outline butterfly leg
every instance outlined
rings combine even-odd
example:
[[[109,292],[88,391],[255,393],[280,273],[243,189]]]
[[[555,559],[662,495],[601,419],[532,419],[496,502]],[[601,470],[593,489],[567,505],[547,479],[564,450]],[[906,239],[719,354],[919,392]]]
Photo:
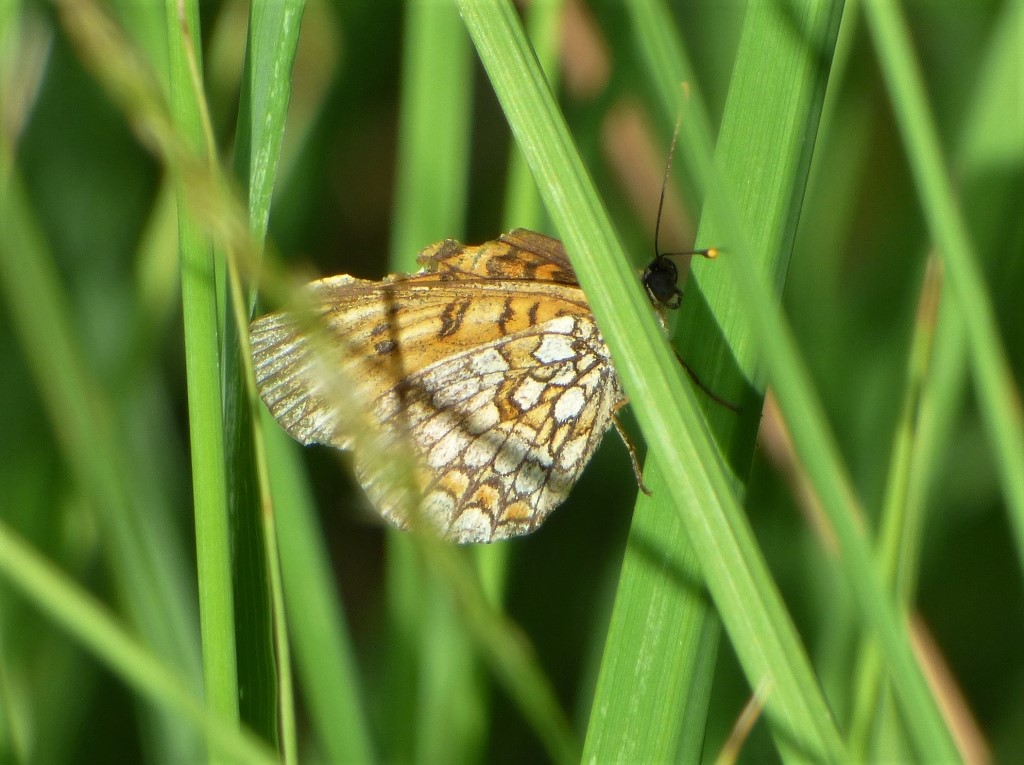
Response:
[[[619,420],[617,415],[618,411],[628,404],[628,399],[623,398],[614,405],[612,409],[611,419],[613,424],[624,444],[630,457],[631,465],[639,488],[646,496],[651,496],[652,492],[644,483],[642,477],[642,471],[637,454],[635,446]]]
[[[739,407],[717,395],[704,384],[695,372],[676,351],[676,357],[695,385],[702,391],[712,400],[737,414],[740,412]]]

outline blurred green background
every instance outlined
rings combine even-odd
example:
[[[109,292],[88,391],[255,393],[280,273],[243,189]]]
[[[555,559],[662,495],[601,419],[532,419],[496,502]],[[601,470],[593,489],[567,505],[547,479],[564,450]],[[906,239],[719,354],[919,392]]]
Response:
[[[6,282],[0,297],[0,520],[121,617],[128,607],[107,559],[111,530],[81,465],[67,455],[90,445],[67,441],[68,400],[48,394],[48,377],[72,376],[91,415],[116,447],[150,546],[158,548],[186,634],[176,637],[196,689],[198,630],[187,408],[175,226],[164,169],[134,136],[123,114],[85,66],[51,5],[1,0],[4,149],[12,158],[60,295],[76,366],[53,371],[31,328],[32,312]],[[835,65],[785,290],[786,310],[866,510],[875,514],[882,503],[930,240],[871,42],[862,24],[853,23]],[[273,256],[307,276],[345,273],[377,279],[390,271],[406,10],[399,2],[311,0],[305,8],[270,227]],[[1019,564],[991,451],[961,357],[935,450],[918,566],[918,619],[940,666],[983,757],[1012,762],[1024,746],[1024,605]],[[1024,12],[1015,0],[904,4],[947,160],[981,260],[1015,379],[1024,379],[1024,214]],[[508,543],[506,611],[520,628],[580,738],[585,728],[636,489],[624,447],[610,436],[567,501],[535,535]],[[122,683],[4,580],[0,582],[0,760],[15,762],[178,760],[194,754],[194,742],[167,749],[147,710]],[[558,45],[559,97],[572,133],[637,267],[649,261],[661,171],[671,130],[657,109],[619,0],[568,4]],[[302,452],[349,626],[374,747],[383,758],[407,754],[388,708],[403,691],[415,707],[416,687],[396,690],[386,536],[338,454],[319,446]],[[755,457],[746,501],[751,521],[827,691],[842,685],[854,652],[845,591],[831,570],[792,460],[774,428]],[[465,226],[447,234],[475,244],[518,224],[503,213],[513,143],[489,82],[473,55],[474,86],[466,141]],[[221,157],[231,157],[246,36],[246,3],[201,3],[207,93]],[[725,106],[744,3],[672,2],[673,15],[716,125]],[[516,704],[497,689],[481,693],[481,735],[465,761],[523,762],[547,755]],[[704,758],[714,758],[750,693],[725,640],[716,671]],[[683,187],[671,200],[662,247],[689,248],[698,212]],[[304,760],[322,756],[299,691],[299,741]],[[770,738],[760,725],[742,747],[745,762],[775,757]],[[137,1],[110,4],[132,36],[145,30]],[[0,253],[9,266],[28,255],[0,230]],[[768,411],[761,422],[770,431],[778,419]],[[833,697],[840,720],[849,712]]]

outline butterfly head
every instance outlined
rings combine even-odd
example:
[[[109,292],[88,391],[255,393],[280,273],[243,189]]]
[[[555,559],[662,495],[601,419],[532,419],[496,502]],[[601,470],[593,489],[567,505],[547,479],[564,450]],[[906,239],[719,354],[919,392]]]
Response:
[[[671,309],[676,309],[680,307],[683,293],[678,284],[678,268],[672,257],[687,255],[698,255],[710,259],[716,258],[719,252],[715,247],[677,253],[657,254],[645,269],[642,279],[645,288],[652,302],[656,305]]]

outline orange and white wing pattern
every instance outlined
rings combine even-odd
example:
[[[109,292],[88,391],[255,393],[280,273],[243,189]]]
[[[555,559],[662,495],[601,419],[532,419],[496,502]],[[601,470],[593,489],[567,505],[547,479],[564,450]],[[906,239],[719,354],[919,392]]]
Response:
[[[478,247],[465,247],[450,239],[427,248],[419,256],[427,270],[374,283],[340,275],[308,284],[310,304],[324,331],[313,331],[293,313],[274,313],[253,321],[250,329],[257,380],[261,396],[282,426],[301,443],[322,443],[353,451],[356,477],[381,515],[399,527],[409,526],[413,497],[421,497],[420,516],[442,535],[457,542],[488,542],[532,531],[563,501],[600,442],[623,395],[605,345],[559,242],[539,234],[518,230]],[[415,455],[417,485],[411,493],[387,458],[407,447]],[[357,442],[363,428],[378,430],[378,449],[361,449]]]

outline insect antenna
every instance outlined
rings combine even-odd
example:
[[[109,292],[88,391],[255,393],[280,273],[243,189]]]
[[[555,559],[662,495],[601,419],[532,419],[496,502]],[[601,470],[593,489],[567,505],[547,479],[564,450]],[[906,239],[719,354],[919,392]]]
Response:
[[[660,228],[670,170],[681,124],[681,116],[676,122],[668,154],[661,187],[654,236],[654,258],[646,268],[643,277],[644,285],[652,302],[670,309],[680,308],[683,292],[678,286],[678,268],[672,258],[689,255],[698,255],[710,259],[716,258],[720,251],[715,247],[667,253],[661,252],[659,244]],[[739,408],[717,395],[705,385],[696,373],[677,352],[677,358],[696,386],[715,402],[738,414]]]
[[[654,236],[654,258],[644,270],[643,283],[652,301],[671,309],[676,309],[681,305],[682,293],[678,286],[678,267],[671,258],[689,255],[699,255],[709,259],[717,258],[718,252],[717,248],[707,248],[667,253],[662,253],[659,246],[660,230],[669,175],[682,118],[678,118],[675,127],[668,154],[661,187]]]

